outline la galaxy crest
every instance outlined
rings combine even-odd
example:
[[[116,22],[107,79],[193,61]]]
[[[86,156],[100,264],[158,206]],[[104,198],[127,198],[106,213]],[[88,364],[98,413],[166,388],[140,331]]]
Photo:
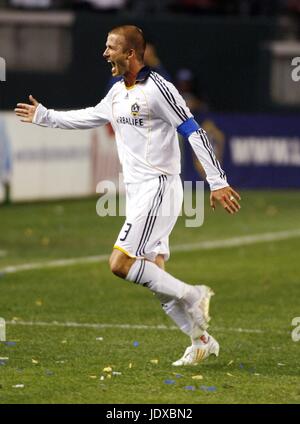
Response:
[[[140,107],[136,101],[131,107],[131,113],[134,117],[139,115]]]

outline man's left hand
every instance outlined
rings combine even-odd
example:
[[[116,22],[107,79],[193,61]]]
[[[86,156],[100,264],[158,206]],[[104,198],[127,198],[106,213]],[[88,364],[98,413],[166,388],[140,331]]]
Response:
[[[210,195],[210,205],[214,211],[216,205],[216,201],[218,201],[228,213],[233,214],[239,211],[241,207],[238,201],[242,199],[238,193],[229,186],[216,190],[212,191]]]

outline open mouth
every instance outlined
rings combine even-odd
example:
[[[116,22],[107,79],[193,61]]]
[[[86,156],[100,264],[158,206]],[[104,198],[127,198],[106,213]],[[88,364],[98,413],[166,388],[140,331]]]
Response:
[[[107,60],[108,63],[110,63],[112,72],[113,74],[116,70],[116,63],[110,60]]]

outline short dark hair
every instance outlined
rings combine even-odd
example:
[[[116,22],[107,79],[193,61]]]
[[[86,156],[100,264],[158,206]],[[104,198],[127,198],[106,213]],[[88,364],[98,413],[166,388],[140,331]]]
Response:
[[[137,58],[141,62],[143,62],[145,49],[146,47],[146,43],[143,32],[141,29],[136,26],[132,25],[124,25],[113,28],[108,34],[118,34],[123,35],[126,41],[126,47],[129,51],[131,49],[135,50]]]

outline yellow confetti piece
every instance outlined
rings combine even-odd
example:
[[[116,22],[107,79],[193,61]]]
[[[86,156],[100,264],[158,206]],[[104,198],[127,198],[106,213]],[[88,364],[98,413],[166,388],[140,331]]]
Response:
[[[234,362],[234,360],[230,360],[230,362],[226,365],[228,366],[232,365]]]
[[[233,377],[235,376],[230,373],[226,373],[228,376]]]
[[[67,340],[62,340],[61,342],[62,344],[66,344],[67,342]]]
[[[100,376],[100,380],[102,381],[106,378],[104,376]]]
[[[26,228],[24,232],[25,236],[30,237],[32,236],[33,232],[34,231],[30,228]]]
[[[201,375],[196,375],[191,377],[193,378],[191,379],[198,380],[202,380],[203,378],[203,376]]]
[[[94,379],[98,378],[97,377],[96,375],[89,375],[89,378]]]
[[[40,362],[38,361],[33,358],[32,359],[32,363],[34,364],[38,364]]]
[[[103,371],[108,373],[112,372],[112,368],[108,366],[109,367],[105,367],[103,370]]]
[[[131,369],[132,367],[132,362],[131,364],[130,362],[128,367]]]
[[[35,302],[36,305],[38,306],[42,306],[43,305],[43,301],[41,299],[37,299]]]
[[[44,246],[48,246],[50,242],[50,239],[47,237],[43,237],[41,240],[41,245]]]
[[[159,360],[157,359],[153,359],[149,361],[151,362],[150,363],[154,364],[158,364]]]
[[[255,376],[260,376],[260,374],[258,373],[254,373]]]
[[[111,379],[112,376],[110,375],[112,374],[108,374],[107,377],[109,379]]]

